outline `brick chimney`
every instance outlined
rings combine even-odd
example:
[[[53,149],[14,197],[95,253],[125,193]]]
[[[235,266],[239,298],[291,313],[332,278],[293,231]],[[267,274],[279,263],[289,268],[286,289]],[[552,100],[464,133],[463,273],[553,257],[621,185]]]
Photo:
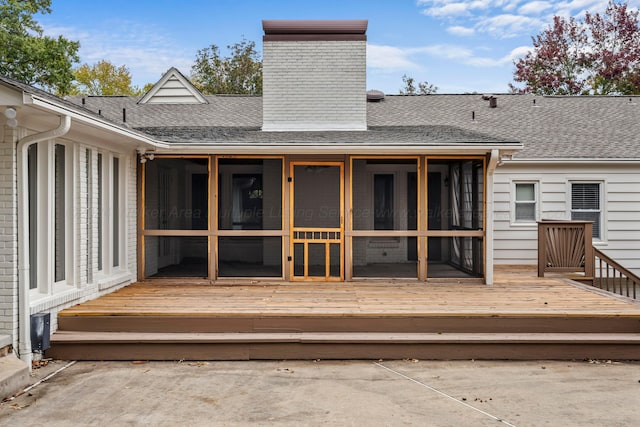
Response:
[[[263,42],[263,131],[348,130],[366,130],[366,38],[367,20],[320,21],[316,20],[263,20],[264,37]]]

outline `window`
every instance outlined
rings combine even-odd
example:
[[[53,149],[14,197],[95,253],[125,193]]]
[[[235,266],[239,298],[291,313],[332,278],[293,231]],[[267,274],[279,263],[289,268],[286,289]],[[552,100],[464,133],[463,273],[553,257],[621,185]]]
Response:
[[[54,175],[54,229],[55,237],[54,260],[55,282],[59,282],[65,280],[66,276],[66,223],[67,219],[66,210],[66,161],[66,146],[59,144],[55,144]]]
[[[120,264],[120,175],[119,158],[115,157],[113,159],[112,179],[113,189],[112,197],[113,217],[112,229],[113,245],[113,267],[118,267]]]
[[[38,194],[38,169],[37,165],[38,159],[38,144],[33,144],[28,149],[28,183],[29,195],[28,199],[29,221],[29,276],[30,278],[29,289],[37,289],[38,285]]]
[[[579,183],[573,182],[571,185],[571,220],[593,221],[593,239],[602,239],[601,220],[602,216],[600,194],[600,183]]]
[[[103,155],[99,152],[97,155],[97,216],[96,220],[97,224],[97,241],[98,239],[97,248],[97,271],[103,271],[103,193],[104,189],[103,180]]]
[[[515,215],[514,213],[515,222],[523,222],[530,223],[536,221],[536,183],[515,183]]]

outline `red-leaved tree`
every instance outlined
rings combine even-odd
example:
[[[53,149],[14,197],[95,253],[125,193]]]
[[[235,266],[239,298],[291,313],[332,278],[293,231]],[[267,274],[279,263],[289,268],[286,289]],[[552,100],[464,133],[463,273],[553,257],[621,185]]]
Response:
[[[621,94],[640,94],[640,29],[637,11],[628,10],[626,3],[617,3],[611,0],[603,14],[587,12],[583,20],[577,20],[573,18],[554,17],[552,25],[533,38],[533,50],[515,62],[514,82],[523,83],[525,87],[510,86],[512,91],[518,93],[531,93],[540,95]]]

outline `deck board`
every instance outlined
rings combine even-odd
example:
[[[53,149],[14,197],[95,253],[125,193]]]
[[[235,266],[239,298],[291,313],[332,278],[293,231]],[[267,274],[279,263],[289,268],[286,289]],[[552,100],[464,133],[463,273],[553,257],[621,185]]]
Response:
[[[196,316],[227,317],[232,316],[293,317],[300,316],[365,317],[370,316],[387,317],[472,316],[503,317],[533,316],[600,317],[640,317],[640,304],[585,289],[558,278],[538,278],[534,268],[496,268],[495,283],[491,286],[461,283],[440,283],[392,280],[388,281],[329,283],[264,283],[196,285],[184,283],[153,281],[135,283],[115,292],[59,312],[59,317],[96,316]]]

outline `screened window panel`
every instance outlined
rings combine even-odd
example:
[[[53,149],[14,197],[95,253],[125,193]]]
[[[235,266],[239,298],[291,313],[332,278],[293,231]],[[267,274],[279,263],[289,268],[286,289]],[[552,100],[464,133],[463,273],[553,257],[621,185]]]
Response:
[[[282,161],[278,159],[220,159],[218,165],[218,228],[224,230],[278,230],[282,228]]]
[[[417,230],[417,216],[418,185],[417,162],[413,159],[354,159],[352,163],[352,226],[354,230]]]
[[[208,188],[208,158],[161,158],[157,157],[145,163],[145,229],[178,230],[207,230],[209,221],[208,212],[209,193]]]
[[[218,240],[218,277],[282,277],[282,237],[246,236],[234,236],[232,237],[220,237]]]

